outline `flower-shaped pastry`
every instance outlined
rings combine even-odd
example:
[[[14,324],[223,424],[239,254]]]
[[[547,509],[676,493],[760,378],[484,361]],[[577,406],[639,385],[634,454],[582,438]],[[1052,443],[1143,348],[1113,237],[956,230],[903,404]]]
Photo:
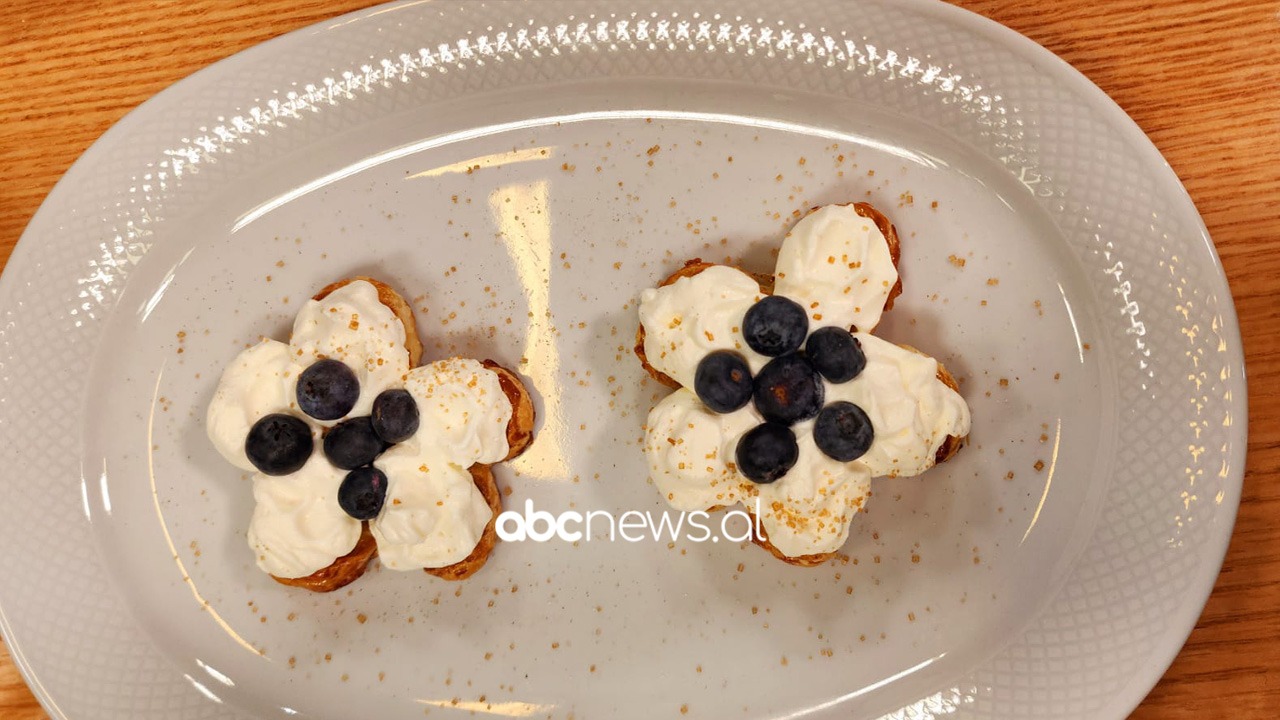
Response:
[[[463,579],[482,567],[496,540],[494,521],[501,508],[501,497],[488,465],[519,455],[532,439],[533,409],[529,395],[515,375],[492,362],[454,358],[416,367],[423,353],[410,307],[393,289],[375,280],[360,278],[329,285],[304,306],[296,318],[289,344],[267,338],[243,351],[224,372],[207,415],[207,432],[214,445],[230,463],[252,473],[256,505],[247,534],[259,567],[281,582],[322,592],[337,589],[359,577],[376,554],[385,567],[400,570],[419,568],[448,579]]]
[[[846,541],[851,521],[869,495],[871,477],[916,475],[957,452],[969,432],[970,415],[953,378],[934,359],[870,334],[902,288],[897,269],[899,240],[889,220],[869,205],[857,203],[817,208],[800,220],[782,242],[774,276],[753,276],[735,268],[691,261],[657,287],[641,294],[636,352],[655,379],[678,389],[655,406],[648,417],[645,448],[652,480],[672,507],[686,511],[716,509],[740,503],[755,516],[761,534],[755,540],[785,562],[813,566],[831,557]]]

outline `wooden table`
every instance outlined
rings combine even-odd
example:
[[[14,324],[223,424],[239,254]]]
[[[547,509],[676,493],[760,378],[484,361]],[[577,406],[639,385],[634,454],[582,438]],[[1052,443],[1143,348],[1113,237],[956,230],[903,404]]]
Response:
[[[1024,33],[1072,63],[1110,94],[1148,133],[1183,180],[1204,217],[1227,270],[1244,334],[1250,385],[1250,442],[1244,495],[1233,540],[1216,589],[1185,648],[1134,718],[1272,718],[1280,701],[1280,676],[1270,671],[1280,665],[1280,490],[1272,482],[1280,465],[1280,177],[1280,2],[1273,0],[1110,0],[1059,0],[1055,3],[961,0],[962,5]],[[0,260],[2,265],[37,206],[74,159],[126,112],[175,81],[223,57],[290,30],[372,4],[366,0],[79,0],[60,4],[40,0],[9,0],[0,27]],[[0,644],[0,717],[23,720],[45,717]]]

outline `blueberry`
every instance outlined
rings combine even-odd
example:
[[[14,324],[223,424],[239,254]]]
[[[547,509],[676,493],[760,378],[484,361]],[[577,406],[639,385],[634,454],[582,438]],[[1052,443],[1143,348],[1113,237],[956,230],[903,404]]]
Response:
[[[314,444],[310,428],[303,420],[286,414],[277,413],[264,416],[251,427],[245,442],[245,453],[252,464],[259,470],[268,475],[288,475],[302,468],[310,457]]]
[[[861,407],[849,402],[839,401],[830,404],[819,413],[813,429],[813,434],[816,445],[824,453],[833,459],[844,462],[855,460],[867,452],[874,440],[874,431],[871,421]]]
[[[361,416],[343,421],[329,430],[325,436],[323,443],[324,452],[332,464],[341,469],[351,470],[370,463],[382,452],[385,446],[383,442],[375,432],[371,418],[367,416]]]
[[[817,372],[804,356],[795,353],[776,358],[764,366],[756,377],[753,395],[755,407],[767,421],[788,425],[817,415],[823,404],[825,389]]]
[[[353,470],[346,475],[338,490],[338,502],[343,511],[353,518],[359,520],[370,520],[377,517],[383,507],[388,482],[385,474],[374,466],[365,466]]]
[[[389,389],[381,393],[375,398],[372,408],[372,428],[384,442],[393,444],[409,439],[419,428],[419,411],[412,394],[403,389]]]
[[[806,345],[806,356],[820,374],[832,383],[842,383],[853,379],[865,369],[866,359],[859,341],[850,332],[838,327],[824,327],[809,335]]]
[[[709,354],[700,361],[696,370],[694,386],[697,395],[707,407],[718,413],[729,413],[746,405],[751,399],[753,388],[751,372],[745,360],[738,353],[727,350],[718,350]]]
[[[354,372],[342,362],[332,359],[322,359],[313,364],[301,373],[297,381],[296,394],[299,408],[308,415],[319,420],[336,420],[346,415],[354,407],[359,395],[359,382]]]
[[[741,437],[736,448],[736,459],[738,470],[746,477],[754,482],[762,484],[772,483],[786,474],[797,462],[799,453],[797,441],[790,428],[774,423],[766,422],[754,428]]]
[[[748,309],[743,320],[742,332],[747,344],[755,351],[765,356],[776,357],[797,350],[803,343],[808,331],[808,318],[804,309],[794,301],[780,296],[766,296]]]

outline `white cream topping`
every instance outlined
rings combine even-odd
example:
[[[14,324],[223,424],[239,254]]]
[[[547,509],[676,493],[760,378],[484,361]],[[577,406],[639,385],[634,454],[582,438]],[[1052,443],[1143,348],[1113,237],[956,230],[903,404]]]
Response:
[[[889,294],[898,279],[886,238],[872,220],[859,215],[852,205],[829,205],[808,214],[796,224],[783,241],[776,265],[775,294],[784,295],[801,304],[809,313],[811,331],[821,327],[832,326],[870,331],[878,324]]]
[[[736,350],[746,357],[754,373],[769,360],[751,350],[742,337],[741,324],[747,309],[763,296],[756,281],[739,270],[724,266],[712,266],[693,276],[681,278],[671,285],[643,290],[640,298],[639,317],[645,331],[644,350],[650,364],[686,387],[692,387],[697,364],[710,351],[722,349]]]
[[[394,570],[409,570],[444,567],[464,560],[479,543],[492,512],[468,471],[442,458],[426,459],[409,446],[400,445],[390,449],[374,463],[388,476],[388,489],[383,511],[369,526],[377,542],[382,565]]]
[[[411,370],[404,384],[419,408],[420,426],[414,436],[383,453],[374,464],[388,476],[388,490],[382,513],[370,524],[384,566],[398,570],[443,567],[464,560],[477,545],[493,513],[466,468],[476,463],[491,463],[503,460],[509,451],[506,430],[514,409],[502,390],[498,375],[473,359],[452,358]]]
[[[498,375],[475,359],[452,358],[424,365],[409,372],[403,386],[416,400],[420,418],[419,428],[413,437],[403,443],[421,448],[424,453],[436,452],[433,447],[447,448],[449,460],[465,468],[475,463],[493,463],[504,460],[510,449],[505,432],[513,413],[512,405],[502,389]]]
[[[241,352],[224,371],[206,415],[206,431],[215,448],[236,467],[249,472],[257,471],[245,454],[245,442],[252,425],[267,414],[288,411],[295,407],[295,389],[297,377],[302,368],[294,362],[288,345],[271,339],[265,340]]]
[[[811,432],[796,431],[801,458],[788,474],[771,484],[754,485],[759,494],[760,524],[770,542],[787,557],[829,553],[838,550],[847,540],[852,519],[862,509],[869,492],[871,472],[859,462],[841,463],[830,459],[815,446]],[[743,502],[750,509],[755,505],[751,499],[745,497]]]
[[[347,472],[333,466],[318,447],[304,467],[295,473],[284,476],[256,475],[253,480],[256,505],[250,524],[247,537],[259,567],[272,575],[283,578],[305,577],[325,567],[354,548],[361,534],[361,523],[347,515],[337,503],[337,491]]]
[[[912,476],[920,474],[934,465],[937,450],[948,436],[962,437],[969,433],[971,420],[967,404],[961,396],[937,378],[938,362],[934,359],[865,333],[855,333],[867,360],[866,368],[852,381],[836,385],[827,384],[827,403],[842,400],[854,403],[863,409],[871,420],[875,435],[871,449],[858,461],[868,466],[875,476]]]
[[[738,502],[746,485],[752,484],[732,468],[738,439],[760,421],[754,410],[718,415],[707,408],[690,388],[681,388],[665,398],[650,411],[647,422],[645,449],[651,478],[662,495],[674,509],[685,511],[704,510],[714,506],[731,506]]]
[[[330,358],[342,361],[355,372],[360,384],[360,395],[349,416],[369,415],[374,398],[385,389],[399,386],[409,367],[405,328],[393,311],[379,301],[377,288],[365,281],[357,280],[337,289],[321,300],[308,300],[295,319],[290,344],[298,363],[305,367],[322,358]],[[330,426],[339,421],[314,421],[323,426]]]
[[[799,448],[798,462],[776,482],[759,486],[737,472],[734,461],[738,439],[762,420],[752,405],[722,416],[707,409],[692,390],[696,364],[712,350],[729,348],[743,353],[755,373],[769,360],[746,348],[739,327],[747,309],[761,296],[754,280],[737,269],[715,266],[693,277],[641,294],[640,319],[646,333],[645,350],[651,364],[685,386],[656,405],[648,417],[645,449],[653,482],[673,509],[688,511],[739,503],[752,510],[759,496],[761,525],[773,545],[789,557],[834,552],[847,540],[851,518],[862,509],[872,476],[912,476],[932,467],[937,449],[948,436],[967,436],[971,422],[966,401],[937,378],[937,361],[865,333],[858,333],[868,365],[855,380],[837,385],[824,381],[827,403],[844,400],[860,405],[871,419],[876,436],[870,449],[859,461],[838,463],[817,448],[812,433],[813,419],[793,425]],[[798,302],[809,311],[811,331],[824,326],[875,328],[897,276],[885,237],[870,219],[859,216],[851,205],[823,207],[800,220],[784,242],[777,263],[775,292]],[[727,340],[717,333],[728,327]]]

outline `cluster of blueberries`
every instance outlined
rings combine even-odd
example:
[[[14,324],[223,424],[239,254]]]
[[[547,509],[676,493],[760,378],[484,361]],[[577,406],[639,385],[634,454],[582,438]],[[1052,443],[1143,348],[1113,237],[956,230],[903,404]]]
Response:
[[[797,303],[782,296],[766,296],[749,308],[743,320],[742,331],[746,344],[759,353],[772,358],[754,378],[744,357],[731,350],[715,350],[700,361],[695,374],[695,392],[708,408],[718,413],[734,412],[752,402],[765,421],[741,437],[735,451],[738,470],[752,481],[763,484],[775,482],[797,463],[799,451],[792,424],[817,416],[812,430],[815,443],[822,452],[839,462],[853,461],[867,452],[875,436],[869,417],[858,405],[840,400],[824,406],[825,390],[822,379],[838,384],[852,380],[865,369],[866,359],[858,340],[846,329],[835,327],[821,328],[810,335],[807,312]]]
[[[338,490],[338,503],[346,513],[357,520],[367,520],[378,516],[385,499],[388,478],[371,463],[386,449],[413,436],[419,425],[419,412],[413,396],[405,389],[388,389],[374,399],[371,415],[349,418],[329,428],[322,441],[323,453],[334,466],[349,471]],[[289,414],[273,413],[260,418],[251,428],[245,441],[245,452],[251,463],[264,474],[277,476],[290,474],[302,468],[311,456],[314,448],[311,429],[304,420]],[[295,388],[299,410],[317,420],[328,421],[342,419],[352,410],[360,394],[359,379],[347,365],[335,359],[321,359],[299,374]]]

